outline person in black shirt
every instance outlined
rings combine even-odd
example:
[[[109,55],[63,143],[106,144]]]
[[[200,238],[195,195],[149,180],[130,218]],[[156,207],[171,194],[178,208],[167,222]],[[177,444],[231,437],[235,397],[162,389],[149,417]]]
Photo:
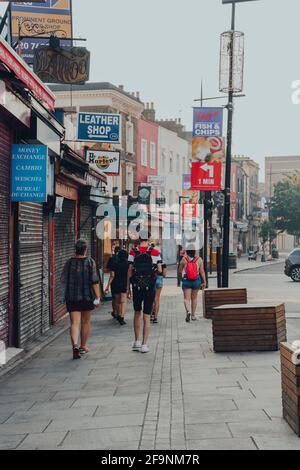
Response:
[[[69,259],[64,267],[62,275],[62,280],[64,287],[64,299],[66,303],[67,309],[70,315],[71,326],[70,331],[73,348],[73,359],[80,359],[81,355],[90,352],[87,343],[90,333],[90,327],[91,313],[100,303],[100,297],[99,276],[95,261],[87,256],[87,243],[83,240],[77,240],[75,248],[75,256]],[[81,324],[81,346],[78,345],[80,326]]]
[[[127,302],[127,287],[128,263],[128,254],[126,250],[121,249],[113,263],[111,265],[111,271],[109,280],[104,293],[108,293],[110,288],[113,293],[114,291],[117,314],[115,318],[119,321],[120,325],[126,325],[125,318]]]
[[[116,261],[118,257],[118,254],[121,248],[119,247],[121,246],[115,246],[114,250],[114,254],[109,258],[107,265],[107,269],[110,273],[112,272]],[[118,317],[117,316],[117,311],[116,296],[112,286],[111,290],[112,300],[112,309],[111,316],[114,318]]]

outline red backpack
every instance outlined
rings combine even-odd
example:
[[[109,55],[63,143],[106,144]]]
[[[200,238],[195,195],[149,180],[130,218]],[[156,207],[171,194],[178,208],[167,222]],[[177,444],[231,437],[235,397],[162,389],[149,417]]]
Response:
[[[198,279],[199,274],[199,270],[197,262],[198,262],[199,258],[200,257],[196,257],[192,260],[187,256],[186,255],[185,259],[187,262],[186,268],[185,270],[186,276],[189,281],[194,281]]]

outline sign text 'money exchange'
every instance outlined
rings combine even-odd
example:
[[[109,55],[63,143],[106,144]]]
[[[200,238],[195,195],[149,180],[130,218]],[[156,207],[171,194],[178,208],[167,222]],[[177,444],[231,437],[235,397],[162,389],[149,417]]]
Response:
[[[117,144],[121,143],[121,114],[91,113],[79,113],[78,120],[78,140],[85,142],[93,142],[112,143]]]

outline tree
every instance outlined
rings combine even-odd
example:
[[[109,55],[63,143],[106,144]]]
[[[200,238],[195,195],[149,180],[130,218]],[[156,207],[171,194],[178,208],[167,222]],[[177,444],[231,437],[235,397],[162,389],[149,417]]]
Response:
[[[276,229],[281,232],[285,231],[291,235],[299,237],[300,235],[300,176],[296,174],[276,184],[274,191],[274,195],[271,200],[270,205],[270,216],[275,225]]]
[[[265,251],[265,246],[266,242],[269,242],[270,246],[270,254],[271,252],[271,247],[273,240],[277,237],[277,233],[275,225],[273,221],[264,221],[261,226],[261,229],[259,235],[263,243],[263,251]]]

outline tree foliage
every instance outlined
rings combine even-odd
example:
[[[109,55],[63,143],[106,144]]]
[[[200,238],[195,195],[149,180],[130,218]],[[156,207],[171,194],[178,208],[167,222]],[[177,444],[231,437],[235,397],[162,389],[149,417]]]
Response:
[[[276,184],[273,197],[270,203],[270,216],[275,225],[276,229],[282,232],[286,231],[289,235],[300,236],[300,179],[299,175],[295,175],[287,179]]]
[[[272,221],[264,221],[261,226],[261,229],[259,235],[263,243],[264,244],[269,241],[271,243],[277,236],[277,231],[275,225]]]

